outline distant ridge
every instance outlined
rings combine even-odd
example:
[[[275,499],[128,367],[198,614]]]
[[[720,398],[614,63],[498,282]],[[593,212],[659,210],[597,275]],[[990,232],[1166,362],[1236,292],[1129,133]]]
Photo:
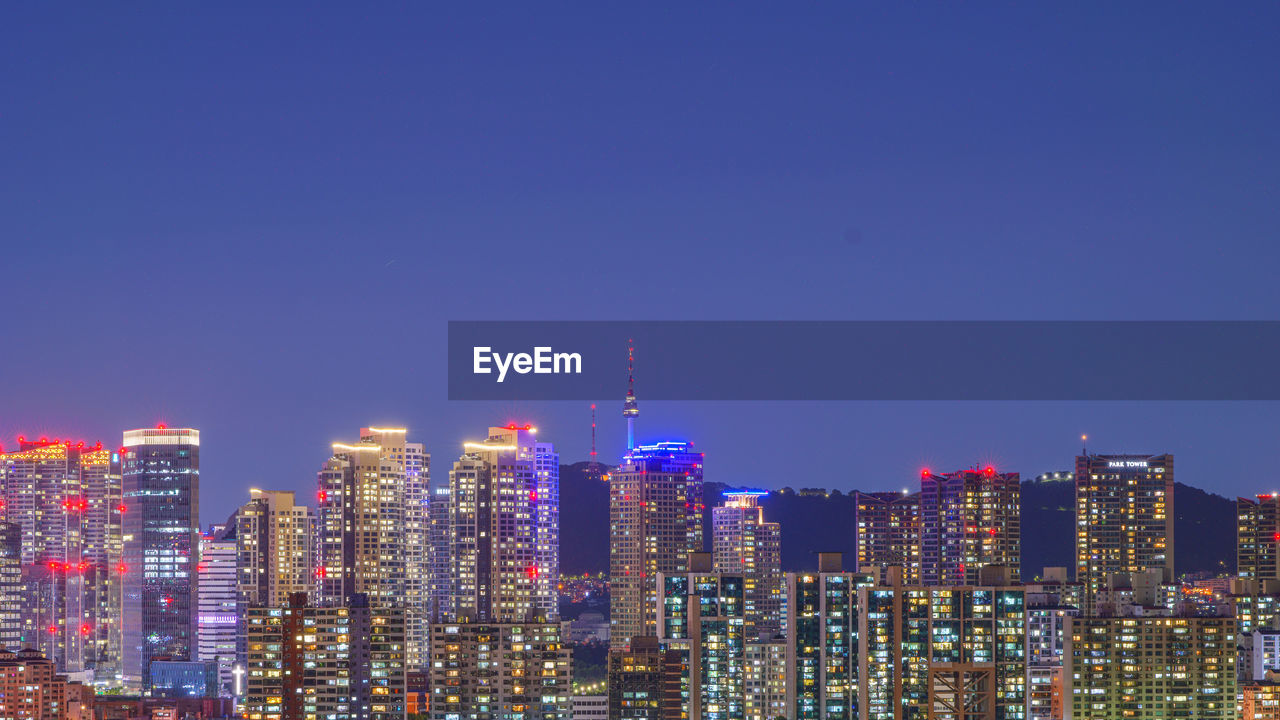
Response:
[[[856,549],[854,531],[855,505],[851,490],[794,489],[772,492],[759,500],[769,521],[782,523],[782,566],[789,571],[814,569],[817,552],[835,551],[845,553],[845,569],[852,569]],[[1235,501],[1177,482],[1175,489],[1175,560],[1177,573],[1206,572],[1213,575],[1235,572]],[[561,466],[561,566],[563,573],[608,572],[608,522],[609,504],[607,483],[589,478],[589,462]],[[1023,481],[1022,485],[1023,577],[1035,578],[1045,566],[1074,566],[1074,486],[1070,480]],[[706,483],[707,518],[705,524],[709,541],[711,507],[722,503],[722,492],[732,488],[721,483]]]

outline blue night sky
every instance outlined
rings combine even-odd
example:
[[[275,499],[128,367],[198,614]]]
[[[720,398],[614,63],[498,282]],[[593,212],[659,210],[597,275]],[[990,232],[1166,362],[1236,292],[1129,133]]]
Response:
[[[755,5],[515,4],[510,6],[217,4],[8,4],[0,12],[0,224],[4,328],[0,362],[0,441],[42,434],[118,444],[123,429],[163,422],[202,429],[203,521],[221,521],[254,486],[310,492],[331,441],[353,438],[361,424],[406,424],[434,455],[435,479],[489,423],[533,421],[569,462],[586,458],[590,435],[586,404],[448,403],[444,339],[449,319],[1277,319],[1280,203],[1280,4],[1124,3]],[[707,455],[706,478],[738,485],[888,489],[914,482],[922,465],[943,471],[990,461],[1028,476],[1069,467],[1085,431],[1095,452],[1175,452],[1179,480],[1224,494],[1275,490],[1280,404],[1262,403],[645,403],[642,347],[639,352],[640,438],[690,436]],[[601,454],[615,458],[622,446],[623,353],[620,346],[618,396],[601,398]]]

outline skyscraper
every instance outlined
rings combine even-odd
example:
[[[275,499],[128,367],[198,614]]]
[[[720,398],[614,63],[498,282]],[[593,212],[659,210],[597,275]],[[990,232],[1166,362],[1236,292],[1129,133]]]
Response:
[[[679,717],[725,720],[745,717],[746,642],[745,627],[745,585],[743,575],[711,572],[711,558],[705,553],[693,553],[690,559],[688,572],[668,573],[659,571],[657,584],[660,590],[658,637],[663,646],[678,653],[683,670],[681,679],[682,701]]]
[[[463,454],[450,471],[450,554],[454,575],[451,603],[455,621],[525,622],[532,618],[553,619],[556,615],[556,579],[547,577],[558,570],[558,538],[549,533],[558,533],[558,510],[543,509],[558,500],[558,459],[550,443],[537,443],[533,427],[512,425],[490,428],[485,441],[465,443]]]
[[[859,626],[858,589],[875,583],[870,575],[843,572],[841,553],[819,553],[817,572],[787,574],[787,586],[789,613],[786,641],[786,696],[784,717],[800,720],[856,720],[861,716],[858,710]]]
[[[1104,586],[1108,574],[1140,572],[1152,568],[1161,568],[1165,583],[1173,581],[1174,559],[1174,477],[1173,454],[1159,455],[1084,455],[1076,457],[1076,580],[1085,584],[1086,614],[1092,612],[1094,595]]]
[[[762,634],[773,635],[782,629],[784,579],[781,568],[781,529],[778,523],[765,522],[763,510],[758,503],[760,497],[768,494],[764,491],[732,491],[724,493],[725,504],[712,509],[714,571],[721,573],[741,575],[745,584],[745,632],[751,640]]]
[[[123,439],[124,573],[122,606],[123,640],[123,682],[130,689],[149,689],[151,658],[163,655],[175,661],[194,660],[197,631],[197,583],[193,567],[198,549],[199,521],[199,430],[161,427],[126,431]]]
[[[227,525],[217,526],[201,536],[199,560],[197,567],[198,612],[197,618],[197,660],[211,664],[216,676],[219,696],[228,697],[234,693],[234,669],[237,663],[238,619],[240,615],[237,587],[237,549],[236,526],[234,522]]]
[[[1271,578],[1280,578],[1280,493],[1256,495],[1256,500],[1242,497],[1237,498],[1237,573],[1239,577],[1260,579]]]
[[[610,535],[611,647],[625,648],[633,636],[656,636],[658,592],[656,581],[658,573],[678,574],[688,571],[688,554],[703,550],[703,454],[694,450],[691,442],[675,441],[636,446],[625,455],[620,466],[610,474]]]
[[[119,595],[118,567],[121,550],[121,484],[119,454],[101,447],[56,440],[29,441],[20,437],[18,451],[0,454],[0,519],[20,526],[23,593],[21,608],[23,644],[37,649],[62,672],[93,670],[101,676],[114,676],[119,657],[119,627],[113,599]]]
[[[420,443],[407,443],[405,428],[362,427],[358,443],[333,443],[333,455],[318,474],[317,549],[318,601],[324,605],[341,606],[355,593],[366,595],[372,608],[404,607],[407,651],[412,663],[419,664],[425,659],[427,624],[425,518],[430,458]]]
[[[295,493],[288,491],[265,491],[254,488],[250,490],[250,501],[237,510],[232,524],[238,562],[237,590],[242,608],[252,605],[284,606],[295,593],[313,593],[315,586],[315,517],[310,507],[296,504]]]
[[[433,488],[430,495],[429,510],[429,545],[428,549],[429,583],[429,599],[428,610],[432,623],[444,618],[454,617],[453,600],[453,581],[454,571],[451,557],[452,537],[450,514],[452,495],[448,486]]]
[[[22,527],[14,523],[0,522],[0,651],[6,650],[13,651],[19,650],[22,642],[22,594],[23,590],[21,561],[22,541]]]
[[[1011,568],[1015,582],[1019,576],[1021,559],[1020,482],[1018,473],[998,473],[993,466],[980,470],[966,470],[940,475],[924,470],[921,476],[920,509],[921,544],[921,582],[925,585],[976,585],[983,566],[996,565]]]
[[[921,562],[920,493],[904,492],[855,492],[857,532],[856,537],[857,547],[856,570],[860,573],[875,573],[883,582],[888,567],[897,566],[903,568],[904,582],[915,585],[920,582]]]

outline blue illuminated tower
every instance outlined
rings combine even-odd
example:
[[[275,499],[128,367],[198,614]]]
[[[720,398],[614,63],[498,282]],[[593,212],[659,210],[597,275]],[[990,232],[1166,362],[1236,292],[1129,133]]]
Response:
[[[638,405],[634,390],[634,344],[629,340],[628,355],[628,388],[624,404],[623,414],[627,424],[627,449],[629,453],[635,446],[634,435],[634,422],[638,414]]]

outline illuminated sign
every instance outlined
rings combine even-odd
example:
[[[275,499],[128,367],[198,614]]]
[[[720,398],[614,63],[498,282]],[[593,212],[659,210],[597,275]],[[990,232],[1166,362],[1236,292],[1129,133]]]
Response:
[[[1142,468],[1148,468],[1148,460],[1112,460],[1108,462],[1108,468],[1119,468],[1123,469]]]

